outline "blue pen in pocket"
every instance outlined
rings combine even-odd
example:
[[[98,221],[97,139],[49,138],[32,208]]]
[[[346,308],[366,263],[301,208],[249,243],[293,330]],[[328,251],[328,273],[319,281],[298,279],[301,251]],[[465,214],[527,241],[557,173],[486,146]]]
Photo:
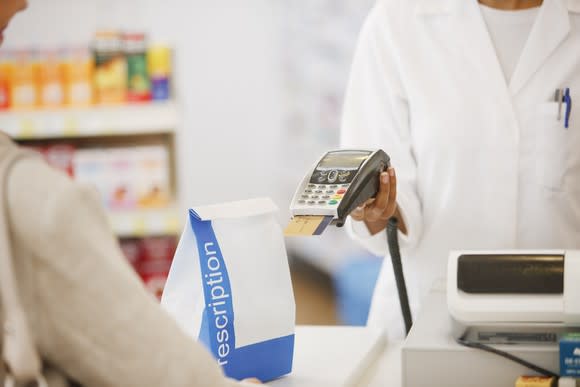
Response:
[[[564,125],[566,129],[568,129],[570,120],[572,105],[572,99],[570,93],[570,88],[566,88],[564,94],[563,101],[566,105],[565,117],[565,121]]]

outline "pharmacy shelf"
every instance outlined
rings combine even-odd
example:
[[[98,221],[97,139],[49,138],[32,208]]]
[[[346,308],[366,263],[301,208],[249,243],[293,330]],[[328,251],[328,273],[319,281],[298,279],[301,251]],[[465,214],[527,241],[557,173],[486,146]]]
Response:
[[[26,111],[12,110],[0,112],[0,129],[7,133],[17,140],[106,136],[136,135],[154,133],[167,133],[174,132],[178,124],[178,116],[177,107],[174,102],[154,102],[130,105],[108,106],[98,106],[86,108],[68,108],[49,110],[42,110]]]
[[[181,232],[182,220],[176,207],[168,207],[170,208],[139,210],[109,211],[109,220],[112,227],[117,236],[123,238],[168,235],[177,235]]]

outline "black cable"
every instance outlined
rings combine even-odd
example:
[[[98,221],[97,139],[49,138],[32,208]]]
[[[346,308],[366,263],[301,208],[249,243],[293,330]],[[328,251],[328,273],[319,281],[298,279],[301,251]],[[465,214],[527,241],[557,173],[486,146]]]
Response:
[[[495,354],[510,360],[516,363],[524,366],[540,374],[545,376],[559,378],[559,375],[541,367],[531,363],[525,360],[515,356],[509,353],[492,347],[488,345],[467,340],[463,337],[459,337],[461,338],[456,339],[457,343],[466,347],[478,349],[491,353]]]
[[[398,238],[398,221],[396,217],[391,217],[388,222],[387,229],[386,227],[388,245],[395,277],[398,293],[400,305],[405,325],[406,334],[408,334],[413,323],[409,304],[409,300],[403,270]]]

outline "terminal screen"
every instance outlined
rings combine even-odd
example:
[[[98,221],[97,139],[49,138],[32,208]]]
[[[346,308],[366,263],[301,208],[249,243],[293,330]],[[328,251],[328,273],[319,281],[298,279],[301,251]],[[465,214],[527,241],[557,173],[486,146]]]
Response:
[[[358,169],[363,162],[367,159],[371,152],[356,152],[331,152],[326,155],[319,163],[318,168],[325,169]]]

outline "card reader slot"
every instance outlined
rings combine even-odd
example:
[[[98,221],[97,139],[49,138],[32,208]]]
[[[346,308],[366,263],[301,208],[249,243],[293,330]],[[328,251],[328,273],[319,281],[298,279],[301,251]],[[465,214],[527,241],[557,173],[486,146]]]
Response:
[[[458,289],[466,293],[481,294],[563,294],[564,274],[564,255],[469,255],[465,254],[458,257],[457,280]]]

